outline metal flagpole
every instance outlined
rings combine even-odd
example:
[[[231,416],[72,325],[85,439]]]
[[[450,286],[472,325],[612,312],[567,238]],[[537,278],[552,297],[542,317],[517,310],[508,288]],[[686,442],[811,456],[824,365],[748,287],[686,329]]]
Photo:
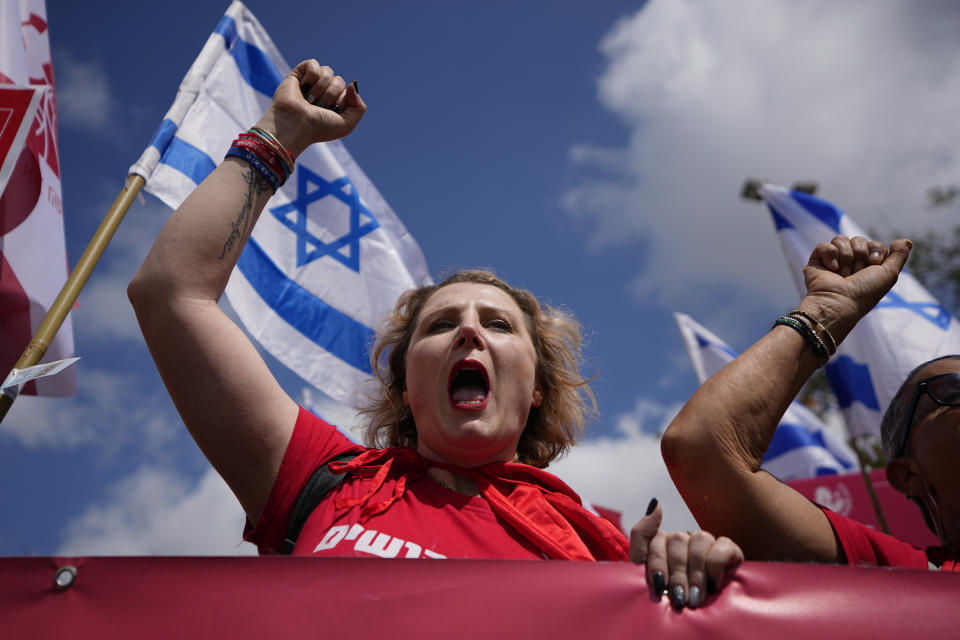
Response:
[[[144,177],[132,174],[127,177],[124,186],[93,236],[28,345],[14,367],[18,370],[37,364],[43,356],[77,298],[93,269],[99,260],[133,201],[145,182]],[[3,393],[0,397],[0,423],[3,420],[16,398],[16,394]]]

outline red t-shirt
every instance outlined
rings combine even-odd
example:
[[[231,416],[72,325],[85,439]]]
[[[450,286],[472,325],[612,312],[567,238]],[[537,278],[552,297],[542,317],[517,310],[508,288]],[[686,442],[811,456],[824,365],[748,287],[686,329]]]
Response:
[[[541,553],[500,521],[483,498],[463,495],[442,487],[426,476],[411,478],[401,499],[384,512],[371,517],[362,525],[358,523],[361,505],[339,510],[334,505],[336,497],[359,497],[366,494],[373,479],[356,477],[348,474],[346,480],[331,491],[308,518],[294,547],[293,555],[311,555],[321,557],[359,556],[364,557],[541,559]],[[256,527],[247,526],[244,538],[256,544],[261,554],[274,553],[279,549],[288,525],[293,506],[303,486],[315,470],[333,458],[348,452],[362,453],[366,449],[351,442],[332,426],[302,408],[266,506]]]
[[[818,505],[827,517],[840,542],[849,565],[858,566],[862,565],[905,568],[928,569],[930,562],[944,571],[957,571],[956,558],[951,558],[938,547],[929,547],[925,550],[919,549],[890,535],[875,530],[863,524]]]

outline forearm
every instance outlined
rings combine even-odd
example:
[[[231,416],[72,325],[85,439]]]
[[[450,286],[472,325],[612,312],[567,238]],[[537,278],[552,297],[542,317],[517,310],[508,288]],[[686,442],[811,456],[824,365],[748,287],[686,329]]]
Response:
[[[251,165],[237,158],[226,158],[182,204],[164,227],[131,283],[129,289],[131,300],[138,312],[156,302],[165,306],[175,299],[187,299],[216,301],[221,296],[235,264],[261,212],[272,194],[269,184]]]
[[[715,452],[702,470],[690,469],[692,475],[724,473],[730,471],[753,473],[759,470],[762,460],[781,418],[805,382],[821,364],[820,358],[800,331],[791,326],[777,325],[754,345],[702,385],[673,421],[664,436],[664,454],[672,465],[680,466],[688,454]],[[805,325],[825,343],[839,344],[856,323],[860,313],[848,306],[838,305],[834,299],[814,294],[805,296],[797,308],[815,321],[811,322],[802,317],[794,316],[795,321]],[[831,339],[826,338],[817,323],[825,328]]]
[[[761,469],[763,458],[781,418],[808,377],[821,365],[820,358],[804,336],[792,326],[777,325],[754,345],[702,385],[670,425],[662,441],[663,456],[676,486],[700,525],[714,533],[729,536],[741,545],[748,559],[837,562],[839,552],[829,522],[812,503]],[[854,324],[853,317],[816,296],[807,296],[797,307],[821,322],[838,342]]]
[[[671,423],[663,437],[662,446],[664,457],[678,485],[708,483],[712,476],[730,473],[752,473],[758,471],[767,447],[783,414],[803,384],[819,365],[819,360],[798,332],[787,326],[777,326],[741,355],[703,383]]]

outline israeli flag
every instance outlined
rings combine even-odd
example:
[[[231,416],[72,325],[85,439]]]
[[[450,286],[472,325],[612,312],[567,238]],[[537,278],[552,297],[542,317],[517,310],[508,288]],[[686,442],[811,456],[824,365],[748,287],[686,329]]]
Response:
[[[855,469],[856,456],[852,449],[836,435],[808,408],[795,401],[788,408],[776,430],[763,460],[762,467],[783,481],[829,474],[847,473]],[[673,313],[676,320],[695,371],[701,384],[739,355],[723,341],[684,313]]]
[[[250,334],[268,351],[296,373],[339,403],[356,404],[364,382],[373,377],[368,355],[375,329],[403,291],[431,282],[422,251],[340,141],[313,145],[298,158],[294,173],[266,206],[226,288],[227,297]],[[145,177],[146,189],[174,209],[219,163],[238,134],[255,124],[269,104],[275,88],[290,69],[258,21],[240,1],[233,2],[182,81],[173,104],[148,147],[130,172]]]
[[[896,284],[877,306],[865,316],[840,346],[826,367],[826,374],[839,403],[850,434],[854,437],[880,437],[880,424],[883,413],[904,379],[915,366],[934,357],[960,352],[960,329],[955,318],[910,274],[904,270]],[[866,233],[834,205],[805,193],[764,184],[759,191],[769,209],[790,270],[800,295],[805,293],[802,271],[816,245],[830,240],[836,235],[868,237]]]

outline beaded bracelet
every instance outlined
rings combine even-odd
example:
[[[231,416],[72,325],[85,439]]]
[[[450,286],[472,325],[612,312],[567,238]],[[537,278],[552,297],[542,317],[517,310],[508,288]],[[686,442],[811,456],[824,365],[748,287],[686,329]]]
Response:
[[[273,193],[279,189],[282,183],[276,173],[265,163],[255,154],[248,150],[232,145],[224,157],[238,157],[245,160],[265,178],[270,185]]]
[[[834,338],[827,328],[818,320],[809,314],[796,308],[787,315],[792,316],[799,316],[810,322],[813,326],[814,330],[820,332],[818,336],[825,344],[829,356],[835,355],[837,348],[837,344]]]
[[[826,346],[814,331],[810,325],[792,316],[787,315],[781,317],[776,320],[773,326],[781,325],[788,326],[792,328],[802,335],[807,343],[817,355],[820,360],[822,366],[828,361],[829,357]]]

